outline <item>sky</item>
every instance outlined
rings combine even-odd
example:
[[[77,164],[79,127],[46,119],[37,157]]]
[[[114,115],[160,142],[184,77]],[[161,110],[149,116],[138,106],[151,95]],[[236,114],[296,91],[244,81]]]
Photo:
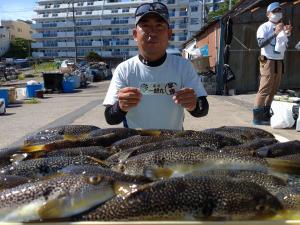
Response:
[[[33,9],[36,5],[36,0],[0,0],[0,20],[15,20],[19,19],[26,20],[31,20],[32,18],[35,14],[35,12],[33,12]]]

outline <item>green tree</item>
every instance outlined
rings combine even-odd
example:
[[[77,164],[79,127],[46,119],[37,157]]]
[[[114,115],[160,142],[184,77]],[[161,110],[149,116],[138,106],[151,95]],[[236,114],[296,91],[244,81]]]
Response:
[[[101,61],[103,60],[101,56],[95,52],[93,51],[92,51],[88,53],[85,58],[88,62],[94,62]]]
[[[219,16],[223,16],[225,14],[229,11],[229,4],[230,0],[226,0],[222,3],[220,3],[220,5],[219,9],[213,12],[210,12],[208,15],[208,21],[210,21]],[[240,0],[231,0],[232,9]]]
[[[23,58],[30,57],[32,52],[31,45],[32,42],[33,41],[20,38],[15,38],[15,39],[11,41],[9,49],[7,53],[5,53],[4,57],[9,58]]]

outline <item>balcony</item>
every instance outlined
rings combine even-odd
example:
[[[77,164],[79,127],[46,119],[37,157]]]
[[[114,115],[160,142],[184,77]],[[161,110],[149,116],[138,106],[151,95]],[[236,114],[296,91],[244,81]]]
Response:
[[[58,47],[75,47],[75,42],[58,42]]]
[[[58,52],[58,56],[61,57],[75,57],[75,52]]]
[[[175,24],[173,28],[175,30],[180,30],[187,29],[187,24]]]
[[[57,23],[57,27],[61,28],[68,27],[73,27],[73,25],[74,27],[73,22],[67,21],[69,22],[65,21],[67,22],[59,22]]]
[[[111,31],[107,30],[104,30],[100,31],[92,31],[92,34],[90,35],[95,36],[111,36]]]
[[[57,37],[74,37],[74,32],[57,32]]]
[[[106,10],[108,9],[102,11],[104,12],[100,13],[103,15],[111,15],[111,13],[112,15],[111,10]]]
[[[100,26],[101,25],[101,21],[99,20],[91,20],[91,25],[94,26]]]
[[[110,6],[118,7],[127,6],[131,6],[132,4],[136,4],[137,6],[143,3],[147,2],[151,2],[152,1],[144,0],[131,1],[117,2],[111,2],[106,0],[105,3],[105,5]]]
[[[134,56],[138,54],[138,51],[129,51],[129,56]]]
[[[133,18],[129,18],[128,23],[130,25],[135,25],[135,19]]]
[[[120,51],[115,51],[111,52],[111,55],[115,57],[128,57],[129,56],[129,52],[125,51],[127,52],[123,51],[124,52]]]
[[[199,11],[194,11],[196,12],[190,12],[189,16],[192,17],[196,18],[199,17]]]
[[[77,42],[77,46],[80,47],[91,47],[92,46],[92,42]]]
[[[129,40],[129,44],[127,45],[132,46],[137,46],[136,42],[133,40]]]
[[[94,6],[103,6],[104,2],[105,1],[94,1]]]
[[[42,52],[32,52],[32,57],[37,58],[44,57],[44,53]]]
[[[177,4],[181,6],[184,5],[188,5],[189,4],[189,0],[177,0]]]
[[[111,31],[109,30],[102,30],[100,35],[105,36],[111,36]]]
[[[100,51],[102,52],[97,51],[97,53],[103,57],[111,57],[111,51]]]
[[[101,23],[103,25],[111,25],[111,20],[102,20]]]
[[[34,11],[41,11],[52,10],[50,11],[57,10],[66,9],[70,7],[68,4],[59,4],[59,7],[54,7],[52,4],[50,8],[46,8],[46,5],[39,5],[34,8]]]
[[[92,31],[92,34],[90,35],[95,36],[101,36],[101,31]]]
[[[93,41],[92,44],[92,46],[96,47],[100,47],[103,46],[103,42],[101,41]]]
[[[32,43],[31,46],[33,48],[43,48],[43,43],[41,42],[35,42],[37,43]]]
[[[43,38],[43,33],[33,33],[32,36],[33,39]]]
[[[200,29],[200,24],[196,24],[194,25],[190,25],[189,28],[190,31],[199,31]]]
[[[187,17],[188,15],[187,11],[180,11],[179,13],[179,17]]]
[[[36,24],[32,24],[31,28],[32,26],[32,29],[41,29],[42,28],[42,24],[40,23],[34,23]]]

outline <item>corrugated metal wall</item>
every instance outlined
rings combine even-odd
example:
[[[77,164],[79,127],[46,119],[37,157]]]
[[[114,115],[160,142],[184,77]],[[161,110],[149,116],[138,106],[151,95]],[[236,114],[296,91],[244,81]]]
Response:
[[[248,11],[234,18],[233,19],[233,33],[242,44],[238,43],[234,38],[231,45],[230,65],[236,76],[236,80],[229,83],[229,88],[233,88],[236,89],[236,93],[256,92],[258,87],[259,72],[258,57],[260,52],[256,41],[256,32],[259,25],[266,21],[267,21],[265,8],[258,8],[252,12]],[[285,73],[280,88],[287,89],[300,89],[300,51],[295,51],[295,46],[300,40],[300,3],[294,5],[292,2],[283,5],[284,21],[287,24],[290,20],[293,27],[293,32],[289,42],[289,50],[286,54],[285,61]],[[249,51],[245,48],[251,49]]]

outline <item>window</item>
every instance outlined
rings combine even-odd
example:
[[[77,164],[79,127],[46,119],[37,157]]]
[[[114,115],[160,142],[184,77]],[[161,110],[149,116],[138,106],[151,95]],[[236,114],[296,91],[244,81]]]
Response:
[[[169,15],[170,17],[174,17],[175,15],[176,10],[175,9],[171,9],[171,11],[169,11]]]
[[[47,14],[43,14],[43,17],[48,17],[50,15],[46,13]]]
[[[175,0],[168,0],[167,3],[168,4],[175,4]]]
[[[84,14],[89,15],[93,14],[92,13],[92,11],[88,11]]]
[[[199,18],[191,18],[190,20],[190,24],[193,25],[199,24]]]
[[[128,12],[129,12],[129,11],[128,7],[127,9],[122,9],[122,11],[123,13]]]
[[[60,6],[60,4],[54,4],[54,8],[59,8]]]
[[[79,2],[78,4],[77,2],[77,6],[83,6],[83,2]]]
[[[185,8],[180,8],[180,12],[179,15],[182,16],[187,16],[187,9]]]
[[[111,10],[111,13],[118,13],[118,9],[113,9],[115,10]]]
[[[47,9],[51,7],[51,5],[45,5],[45,9]]]
[[[191,12],[197,12],[198,10],[198,6],[191,6]]]
[[[53,18],[54,17],[57,17],[59,15],[56,13],[52,13]]]
[[[87,2],[87,5],[90,6],[94,5],[94,2]]]
[[[76,15],[82,15],[82,12],[76,12]]]

